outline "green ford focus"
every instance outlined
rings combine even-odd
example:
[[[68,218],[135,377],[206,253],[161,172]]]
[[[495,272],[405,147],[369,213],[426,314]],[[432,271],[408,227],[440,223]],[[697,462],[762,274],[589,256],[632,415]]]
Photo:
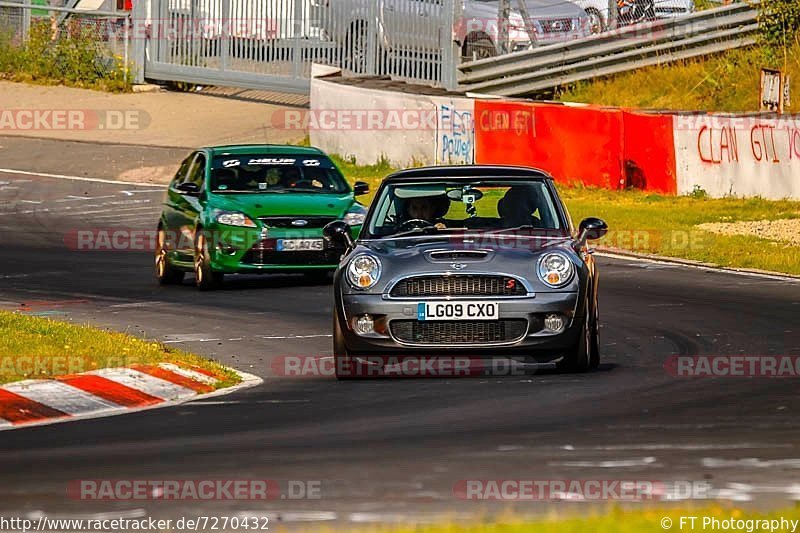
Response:
[[[248,273],[298,272],[322,280],[335,270],[343,249],[323,238],[322,229],[329,221],[342,220],[348,224],[354,237],[359,233],[367,210],[354,197],[368,192],[367,184],[359,181],[352,188],[332,160],[317,148],[271,145],[243,145],[204,148],[196,151],[184,160],[168,188],[158,227],[155,263],[157,280],[162,284],[181,284],[186,272],[194,272],[197,287],[204,290],[219,286],[225,274]]]

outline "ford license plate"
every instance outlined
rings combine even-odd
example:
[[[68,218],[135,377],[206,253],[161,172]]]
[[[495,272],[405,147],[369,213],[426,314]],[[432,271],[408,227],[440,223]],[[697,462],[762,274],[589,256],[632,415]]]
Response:
[[[324,251],[324,239],[277,239],[277,251],[281,252],[300,251]]]
[[[497,320],[499,317],[499,304],[495,302],[477,301],[467,301],[447,302],[426,302],[418,303],[417,310],[417,316],[419,321],[432,320]]]

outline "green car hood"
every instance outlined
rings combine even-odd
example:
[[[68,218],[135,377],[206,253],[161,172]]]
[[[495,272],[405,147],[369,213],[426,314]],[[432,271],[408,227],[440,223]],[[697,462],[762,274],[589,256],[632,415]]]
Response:
[[[234,193],[214,194],[209,199],[208,208],[241,212],[253,218],[265,216],[298,215],[342,216],[354,203],[353,193],[338,194],[302,193],[289,192],[285,193],[250,193],[238,194]]]

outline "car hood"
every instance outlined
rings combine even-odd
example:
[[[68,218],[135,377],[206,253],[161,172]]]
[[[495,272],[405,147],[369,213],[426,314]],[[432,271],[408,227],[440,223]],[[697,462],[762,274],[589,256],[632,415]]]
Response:
[[[369,253],[378,257],[382,264],[382,273],[380,281],[370,292],[383,292],[401,278],[417,275],[434,274],[501,274],[515,276],[528,281],[530,288],[537,292],[549,292],[554,291],[539,281],[536,272],[537,260],[543,254],[557,250],[563,251],[579,266],[582,262],[572,247],[572,238],[543,238],[515,237],[503,240],[499,237],[480,235],[445,235],[443,236],[372,240],[361,240],[351,254]],[[571,290],[569,286],[558,291]]]
[[[234,193],[214,194],[213,199],[208,205],[212,208],[242,212],[251,217],[290,215],[303,215],[342,216],[354,203],[354,198],[352,193],[338,195],[332,194],[308,193],[309,194],[290,192],[292,193],[248,193],[238,194]]]

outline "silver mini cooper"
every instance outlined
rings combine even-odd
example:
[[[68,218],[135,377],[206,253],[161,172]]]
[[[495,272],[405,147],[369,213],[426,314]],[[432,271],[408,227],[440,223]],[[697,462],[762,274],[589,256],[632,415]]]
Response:
[[[347,225],[336,220],[325,227],[324,235],[347,248],[334,277],[333,345],[337,378],[359,377],[352,365],[380,357],[452,356],[456,354],[490,359],[499,357],[553,363],[567,371],[587,371],[599,364],[598,329],[598,273],[586,239],[602,238],[608,228],[601,219],[587,218],[576,231],[549,175],[540,170],[519,167],[485,166],[417,168],[396,173],[384,179],[370,208],[358,239],[353,242]]]

